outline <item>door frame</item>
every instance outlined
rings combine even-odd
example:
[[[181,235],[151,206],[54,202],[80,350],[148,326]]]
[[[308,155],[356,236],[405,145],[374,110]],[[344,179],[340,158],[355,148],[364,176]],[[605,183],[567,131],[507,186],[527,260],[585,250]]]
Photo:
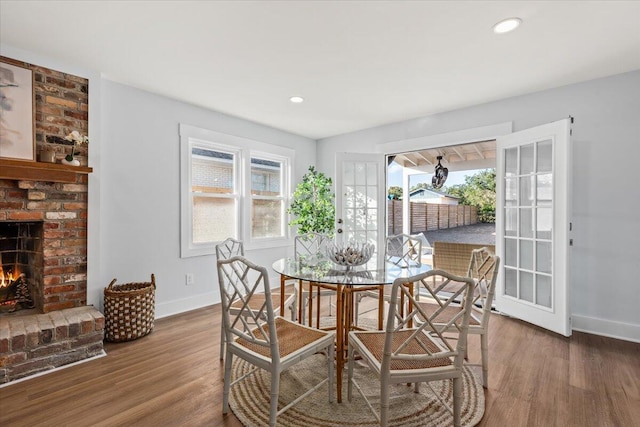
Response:
[[[473,143],[485,140],[491,140],[513,132],[513,122],[509,121],[492,125],[471,128],[439,134],[410,138],[394,141],[376,144],[375,151],[386,156],[391,155],[418,150]],[[403,198],[403,233],[411,235],[409,225],[410,207],[408,198]],[[408,176],[403,176],[403,194],[409,194],[409,181]],[[385,216],[385,225],[388,218],[388,212]],[[496,252],[498,253],[499,248],[496,241]],[[385,227],[385,235],[388,228],[389,227]]]

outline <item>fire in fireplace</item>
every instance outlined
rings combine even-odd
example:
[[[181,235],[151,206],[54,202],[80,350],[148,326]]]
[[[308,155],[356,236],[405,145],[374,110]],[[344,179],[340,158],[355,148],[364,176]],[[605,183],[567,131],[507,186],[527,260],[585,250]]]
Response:
[[[5,273],[0,267],[0,311],[5,311],[6,307],[10,313],[20,307],[29,309],[34,307],[33,299],[31,297],[31,293],[24,274],[17,272],[16,273],[10,272]]]
[[[37,300],[41,294],[39,283],[42,279],[42,249],[43,227],[42,222],[0,222],[0,314],[23,309],[31,309],[36,307]]]

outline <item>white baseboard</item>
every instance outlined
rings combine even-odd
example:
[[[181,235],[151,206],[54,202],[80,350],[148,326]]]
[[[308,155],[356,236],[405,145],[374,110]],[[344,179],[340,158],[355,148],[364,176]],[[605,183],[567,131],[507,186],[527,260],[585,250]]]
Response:
[[[214,292],[209,292],[211,293],[202,294],[168,302],[156,304],[155,311],[156,319],[158,319],[169,316],[197,309],[215,304],[221,301],[217,300]]]
[[[640,343],[640,324],[633,324],[602,319],[572,314],[572,330],[576,331],[583,332],[634,342]]]
[[[103,349],[100,353],[94,356],[80,360],[75,362],[60,366],[44,371],[18,379],[8,382],[9,383],[0,384],[0,389],[8,386],[14,385],[18,383],[55,372],[64,369],[88,362],[107,356],[107,354]]]

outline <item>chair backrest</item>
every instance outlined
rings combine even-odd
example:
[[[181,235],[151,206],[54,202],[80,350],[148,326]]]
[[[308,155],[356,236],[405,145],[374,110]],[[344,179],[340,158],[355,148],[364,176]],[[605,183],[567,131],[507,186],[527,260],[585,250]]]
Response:
[[[294,246],[295,258],[297,259],[320,254],[324,255],[327,248],[332,243],[332,239],[328,235],[324,234],[312,232],[296,236],[294,240]]]
[[[495,255],[486,247],[473,250],[469,264],[467,275],[474,279],[476,288],[474,294],[473,304],[474,310],[472,314],[482,327],[486,327],[490,316],[491,307],[495,293],[495,289],[499,270],[500,260],[499,256]],[[475,311],[482,311],[477,318]]]
[[[422,246],[422,240],[416,237],[404,234],[400,234],[387,237],[385,245],[385,260],[402,267],[415,266],[421,266]]]
[[[244,248],[242,242],[232,238],[227,238],[221,243],[215,246],[217,259],[228,259],[234,256],[244,256]]]
[[[275,319],[267,270],[263,267],[255,265],[242,256],[234,256],[228,259],[217,259],[218,276],[222,303],[223,322],[227,343],[232,343],[235,338],[240,338],[255,346],[269,347],[272,359],[278,359],[278,344],[275,325]],[[253,303],[251,308],[249,302],[254,295],[264,291],[264,298],[262,304],[257,307]],[[232,303],[235,307],[231,309]],[[241,300],[241,304],[236,303]]]
[[[433,268],[446,271],[461,276],[465,276],[468,272],[468,267],[470,258],[474,249],[479,249],[486,246],[491,252],[495,252],[495,245],[488,245],[448,242],[437,241],[433,243]]]
[[[418,370],[426,365],[430,367],[442,365],[442,361],[446,358],[457,368],[461,368],[464,360],[473,294],[474,282],[472,278],[456,276],[442,270],[433,270],[414,276],[394,280],[388,312],[382,369],[389,368],[395,360],[410,366],[414,364]],[[420,305],[411,286],[417,286],[421,292],[428,294],[434,299],[439,307],[430,313],[426,312]],[[455,304],[455,300],[463,301],[465,309],[456,308],[456,313],[445,322],[441,322],[441,315],[448,310],[451,304]],[[408,311],[402,317],[400,307],[401,294],[414,308]],[[453,293],[444,298],[439,293],[445,286]],[[456,337],[446,333],[454,328],[459,331]],[[426,336],[435,338],[429,341]]]

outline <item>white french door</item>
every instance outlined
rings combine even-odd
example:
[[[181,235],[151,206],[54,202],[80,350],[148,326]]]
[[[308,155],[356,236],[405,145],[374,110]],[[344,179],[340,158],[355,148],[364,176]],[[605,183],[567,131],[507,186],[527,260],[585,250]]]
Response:
[[[570,303],[570,216],[571,212],[570,193],[571,158],[570,119],[559,121],[503,136],[497,139],[497,162],[496,169],[497,207],[496,236],[497,250],[503,262],[496,293],[496,307],[501,312],[566,336],[571,336]]]
[[[385,232],[385,178],[386,174],[385,165],[385,156],[381,154],[351,153],[336,153],[336,242],[347,242],[352,241],[373,243],[376,248],[375,254],[380,254],[384,246]],[[374,254],[371,262],[375,262],[376,258]]]

